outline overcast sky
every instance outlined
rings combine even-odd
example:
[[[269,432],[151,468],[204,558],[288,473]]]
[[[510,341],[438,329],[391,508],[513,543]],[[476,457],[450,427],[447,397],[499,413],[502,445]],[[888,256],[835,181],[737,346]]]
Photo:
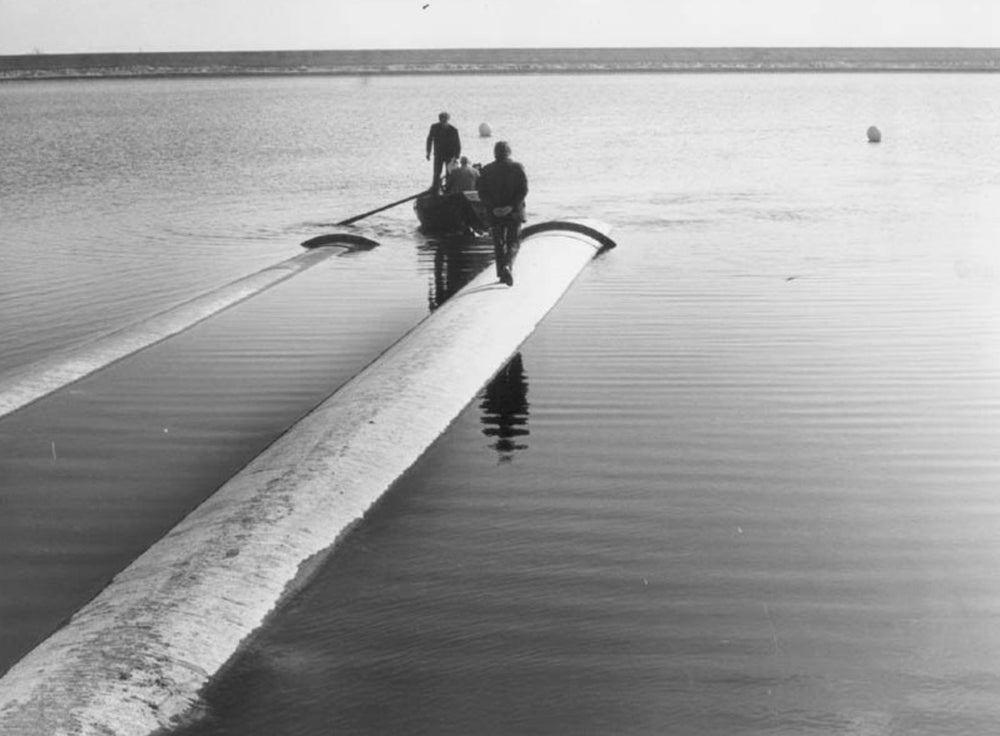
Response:
[[[460,47],[559,46],[1000,46],[1000,0],[0,0],[0,54],[130,51]]]

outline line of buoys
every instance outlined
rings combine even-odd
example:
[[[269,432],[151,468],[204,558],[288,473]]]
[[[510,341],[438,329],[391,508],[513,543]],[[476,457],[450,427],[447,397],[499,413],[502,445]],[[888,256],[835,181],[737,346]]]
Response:
[[[125,357],[181,332],[206,319],[336,254],[361,247],[347,235],[347,239],[328,236],[324,245],[342,245],[342,249],[316,249],[298,255],[158,314],[137,324],[126,327],[70,350],[52,355],[0,377],[0,418]]]
[[[48,734],[143,736],[177,724],[192,707],[200,691],[283,598],[297,587],[336,542],[445,429],[515,352],[595,255],[607,245],[607,226],[587,222],[574,230],[541,230],[524,238],[514,264],[515,287],[500,285],[487,269],[286,433],[115,578],[104,591],[0,678],[0,733],[9,736]]]

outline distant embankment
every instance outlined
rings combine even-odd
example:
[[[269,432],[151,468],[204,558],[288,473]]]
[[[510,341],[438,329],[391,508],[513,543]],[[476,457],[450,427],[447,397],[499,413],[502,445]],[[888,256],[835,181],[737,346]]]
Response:
[[[81,54],[37,54],[0,57],[0,79],[165,76],[433,74],[481,73],[756,72],[1000,72],[1000,49],[990,48],[593,48],[561,49],[346,50]]]

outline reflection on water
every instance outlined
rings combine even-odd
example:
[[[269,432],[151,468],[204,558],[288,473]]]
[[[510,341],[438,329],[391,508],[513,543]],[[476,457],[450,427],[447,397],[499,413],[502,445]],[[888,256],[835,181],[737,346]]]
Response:
[[[496,440],[491,447],[497,451],[500,462],[511,462],[515,451],[527,449],[528,445],[522,440],[529,435],[528,418],[527,382],[524,372],[522,356],[518,352],[491,381],[484,390],[480,406],[482,413],[483,434]]]
[[[434,311],[449,298],[456,293],[492,262],[493,250],[490,242],[473,236],[433,239],[418,244],[418,252],[425,266],[429,260],[432,279],[428,294],[428,303],[430,311]]]
[[[522,355],[518,353],[500,370],[483,390],[481,403],[483,434],[496,440],[489,446],[497,452],[501,463],[510,462],[516,451],[528,449],[523,440],[529,433],[527,426],[528,418],[527,381],[524,371]],[[428,296],[429,310],[434,311],[492,263],[494,250],[488,239],[467,236],[456,238],[431,239],[418,244],[418,252],[426,265],[429,261],[432,275]]]
[[[2,84],[0,195],[5,259],[0,280],[0,369],[17,366],[282,260],[322,222],[334,222],[411,190],[409,167],[429,99],[453,99],[456,121],[484,119],[510,134],[532,177],[532,217],[596,216],[615,225],[620,248],[592,264],[522,348],[531,370],[531,451],[502,462],[527,443],[524,371],[510,365],[368,515],[301,594],[275,615],[205,697],[212,720],[187,731],[198,736],[354,734],[892,734],[992,733],[1000,716],[1000,580],[1000,336],[996,248],[1000,78],[996,75],[752,75],[374,77],[367,86],[338,78]],[[0,668],[24,651],[267,443],[493,261],[488,244],[426,241],[406,207],[365,220],[359,230],[385,246],[311,271],[0,424]],[[487,159],[493,140],[468,137],[471,157]],[[873,121],[887,134],[877,148],[864,139]]]

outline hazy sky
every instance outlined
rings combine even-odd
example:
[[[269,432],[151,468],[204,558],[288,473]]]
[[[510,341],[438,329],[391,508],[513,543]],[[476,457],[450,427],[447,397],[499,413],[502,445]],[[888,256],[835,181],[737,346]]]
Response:
[[[99,0],[0,0],[0,54],[124,51],[552,46],[1000,46],[1000,0]]]

